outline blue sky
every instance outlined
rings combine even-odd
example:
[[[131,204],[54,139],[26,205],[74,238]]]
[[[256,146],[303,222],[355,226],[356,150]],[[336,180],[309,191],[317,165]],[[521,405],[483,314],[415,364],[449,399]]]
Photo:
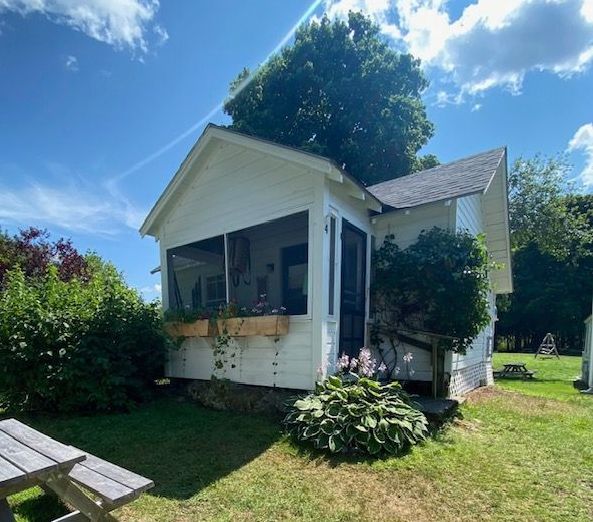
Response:
[[[151,238],[141,239],[136,229],[204,127],[196,124],[213,111],[209,121],[226,123],[225,116],[215,109],[228,92],[228,84],[244,65],[253,68],[266,59],[305,14],[343,16],[350,9],[364,11],[374,18],[393,47],[421,56],[431,86],[425,95],[429,116],[437,130],[424,152],[435,153],[442,162],[501,145],[508,145],[510,157],[568,152],[575,169],[571,173],[585,192],[593,188],[593,73],[593,0],[515,0],[511,2],[488,0],[333,0],[313,3],[299,0],[270,1],[164,2],[137,0],[0,0],[0,226],[12,232],[28,224],[47,228],[54,234],[70,236],[81,250],[94,250],[123,270],[129,283],[143,290],[148,298],[157,296],[158,277],[148,274],[158,263],[158,247]]]

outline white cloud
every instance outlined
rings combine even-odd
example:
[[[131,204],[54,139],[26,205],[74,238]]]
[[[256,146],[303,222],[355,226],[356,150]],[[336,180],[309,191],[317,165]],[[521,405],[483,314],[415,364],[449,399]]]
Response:
[[[168,37],[166,31],[160,26],[154,23],[154,18],[159,8],[159,0],[0,0],[0,15],[5,11],[13,11],[25,15],[36,13],[42,14],[54,22],[64,24],[76,29],[97,40],[112,45],[117,48],[128,48],[145,52],[148,48],[148,34],[151,29],[152,35],[157,38],[157,43],[163,43]]]
[[[73,72],[77,72],[79,69],[78,64],[78,60],[75,56],[71,55],[70,55],[66,57],[66,59],[64,65],[66,69]]]
[[[113,236],[129,228],[138,230],[145,213],[134,206],[125,198],[114,197],[106,188],[71,181],[66,184],[44,184],[32,182],[16,188],[0,186],[0,223],[26,226],[31,225],[49,227],[56,227],[65,231],[107,236]]]
[[[568,151],[571,152],[582,151],[585,157],[585,165],[579,176],[581,181],[585,187],[589,187],[593,186],[593,123],[588,123],[581,126],[575,133],[568,145]]]
[[[160,295],[161,291],[161,284],[157,283],[156,284],[148,286],[140,287],[139,291],[146,295],[155,294]]]
[[[515,94],[520,94],[525,75],[533,71],[544,71],[564,77],[583,72],[593,62],[593,0],[477,0],[465,8],[457,19],[452,20],[445,0],[326,0],[326,11],[329,16],[345,16],[348,10],[361,10],[370,15],[380,26],[383,32],[394,41],[395,45],[422,59],[425,66],[438,68],[444,72],[447,79],[455,84],[459,102],[468,94],[475,95],[496,87],[503,87]]]

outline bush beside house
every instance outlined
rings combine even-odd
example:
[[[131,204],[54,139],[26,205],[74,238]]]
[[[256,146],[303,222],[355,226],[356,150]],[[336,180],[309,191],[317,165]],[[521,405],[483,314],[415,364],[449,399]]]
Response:
[[[156,379],[162,376],[165,359],[167,339],[161,330],[160,305],[145,303],[137,291],[127,286],[121,274],[110,264],[91,254],[84,256],[84,276],[63,277],[59,263],[48,262],[43,272],[31,273],[22,262],[5,271],[0,296],[0,408],[54,411],[102,411],[128,408],[150,394]]]

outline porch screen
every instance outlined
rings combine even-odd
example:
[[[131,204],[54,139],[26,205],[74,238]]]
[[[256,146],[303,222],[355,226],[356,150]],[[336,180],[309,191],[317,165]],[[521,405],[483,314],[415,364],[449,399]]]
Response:
[[[270,221],[266,223],[228,234],[229,275],[228,275],[230,299],[237,302],[240,307],[245,307],[251,310],[264,300],[269,311],[283,307],[289,315],[302,315],[307,313],[308,304],[308,212],[305,211]]]
[[[225,249],[224,242],[223,235],[171,249],[167,251],[167,259],[169,287],[169,307],[173,309],[202,310],[208,308],[215,308],[226,301]]]

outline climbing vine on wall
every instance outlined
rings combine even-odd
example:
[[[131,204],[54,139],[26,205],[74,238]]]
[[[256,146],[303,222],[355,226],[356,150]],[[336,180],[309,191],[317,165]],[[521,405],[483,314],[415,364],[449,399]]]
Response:
[[[452,232],[437,228],[420,233],[416,243],[403,250],[396,245],[394,236],[388,236],[381,247],[374,254],[374,282],[372,288],[373,313],[375,318],[375,331],[386,337],[397,336],[398,330],[407,329],[429,332],[448,337],[439,339],[439,348],[465,353],[478,334],[490,321],[488,296],[489,286],[488,271],[494,266],[489,260],[483,235],[476,237],[466,232]]]

